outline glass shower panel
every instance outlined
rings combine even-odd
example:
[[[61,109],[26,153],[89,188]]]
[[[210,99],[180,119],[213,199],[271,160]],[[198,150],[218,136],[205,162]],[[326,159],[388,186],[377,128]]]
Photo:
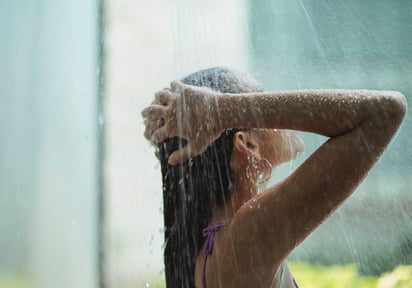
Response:
[[[98,90],[98,1],[0,1],[0,131],[1,135],[0,152],[0,287],[10,288],[21,287],[96,287],[98,282],[97,267],[97,256],[98,150],[97,100]]]

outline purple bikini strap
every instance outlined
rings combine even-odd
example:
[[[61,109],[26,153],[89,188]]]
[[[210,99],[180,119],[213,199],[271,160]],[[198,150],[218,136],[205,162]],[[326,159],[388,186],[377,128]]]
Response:
[[[227,223],[223,222],[220,222],[213,225],[207,227],[202,230],[203,237],[207,237],[205,241],[204,252],[205,253],[203,266],[202,283],[202,288],[206,288],[206,263],[208,255],[212,253],[214,241],[215,233],[223,227]]]
[[[206,264],[208,255],[212,253],[214,242],[215,233],[227,224],[224,222],[219,222],[215,224],[207,227],[202,230],[203,237],[206,237],[204,249],[204,253],[205,253],[203,266],[202,275],[202,288],[206,288]],[[296,288],[300,288],[299,287],[294,278],[293,277],[293,282]]]

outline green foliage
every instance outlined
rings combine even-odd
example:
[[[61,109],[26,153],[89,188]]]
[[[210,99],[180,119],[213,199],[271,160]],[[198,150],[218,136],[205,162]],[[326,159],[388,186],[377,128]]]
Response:
[[[379,279],[377,288],[411,288],[412,286],[412,266],[398,266],[391,272],[383,274]]]
[[[372,277],[358,276],[356,265],[342,266],[318,266],[302,263],[289,263],[288,265],[291,271],[300,287],[311,288],[328,288],[332,287],[337,288],[354,288],[358,287],[367,288],[377,287],[377,278]]]
[[[398,266],[393,271],[385,273],[379,277],[365,276],[359,274],[356,265],[340,266],[320,266],[303,263],[287,263],[290,269],[300,287],[305,288],[412,288],[412,266]],[[149,285],[146,287],[155,288],[164,288],[164,279],[160,277],[153,281],[149,281]]]
[[[165,281],[164,277],[159,277],[157,278],[151,278],[153,279],[149,281],[142,287],[147,288],[165,288]]]
[[[398,266],[393,271],[385,273],[379,277],[375,277],[359,275],[356,265],[340,266],[320,266],[303,263],[292,262],[287,264],[300,287],[307,288],[395,288],[412,288],[412,266]],[[25,288],[30,287],[29,283],[25,280],[16,276],[4,275],[0,275],[0,288]],[[164,277],[157,277],[148,282],[142,287],[155,288],[165,288]]]
[[[30,287],[25,279],[16,275],[0,275],[0,288],[25,288]]]
[[[339,288],[412,288],[412,266],[398,266],[393,271],[385,273],[379,277],[363,276],[358,273],[356,265],[340,266],[318,266],[302,263],[289,263],[289,267],[296,280],[300,287],[309,288],[331,288],[329,287]]]

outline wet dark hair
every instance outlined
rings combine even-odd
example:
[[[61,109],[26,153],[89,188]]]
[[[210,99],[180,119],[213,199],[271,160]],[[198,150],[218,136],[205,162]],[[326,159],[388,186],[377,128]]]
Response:
[[[231,180],[230,162],[233,148],[233,136],[239,129],[230,129],[223,132],[219,138],[210,145],[204,153],[184,163],[174,166],[168,165],[167,160],[170,154],[186,144],[185,140],[177,138],[168,139],[159,146],[159,152],[163,184],[163,195],[165,235],[165,244],[164,255],[166,282],[166,288],[194,288],[194,279],[196,258],[205,241],[202,235],[202,229],[206,227],[211,218],[215,208],[225,203],[230,192]],[[186,84],[196,86],[206,87],[219,92],[236,94],[261,91],[259,84],[247,75],[235,72],[225,68],[218,67],[194,72],[180,81]]]

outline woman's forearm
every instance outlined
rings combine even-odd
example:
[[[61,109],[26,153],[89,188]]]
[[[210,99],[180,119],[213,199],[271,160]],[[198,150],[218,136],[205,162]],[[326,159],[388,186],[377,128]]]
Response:
[[[401,93],[392,91],[350,90],[301,90],[299,91],[271,92],[248,94],[222,94],[218,96],[217,102],[219,117],[223,128],[267,128],[290,129],[320,134],[329,137],[335,137],[346,133],[358,127],[365,121],[374,121],[378,126],[395,125],[395,118],[402,119],[406,109],[406,99]]]
[[[172,154],[169,158],[170,165],[181,162],[200,154],[226,129],[235,128],[267,128],[296,130],[320,134],[332,138],[348,133],[362,127],[362,132],[371,144],[381,152],[399,126],[406,112],[406,99],[400,92],[386,91],[354,90],[309,90],[239,94],[219,94],[212,91],[193,87],[175,82],[172,89],[166,89],[159,92],[154,103],[142,111],[146,124],[145,136],[154,143],[161,143],[168,138],[179,137],[187,140],[187,145]]]

